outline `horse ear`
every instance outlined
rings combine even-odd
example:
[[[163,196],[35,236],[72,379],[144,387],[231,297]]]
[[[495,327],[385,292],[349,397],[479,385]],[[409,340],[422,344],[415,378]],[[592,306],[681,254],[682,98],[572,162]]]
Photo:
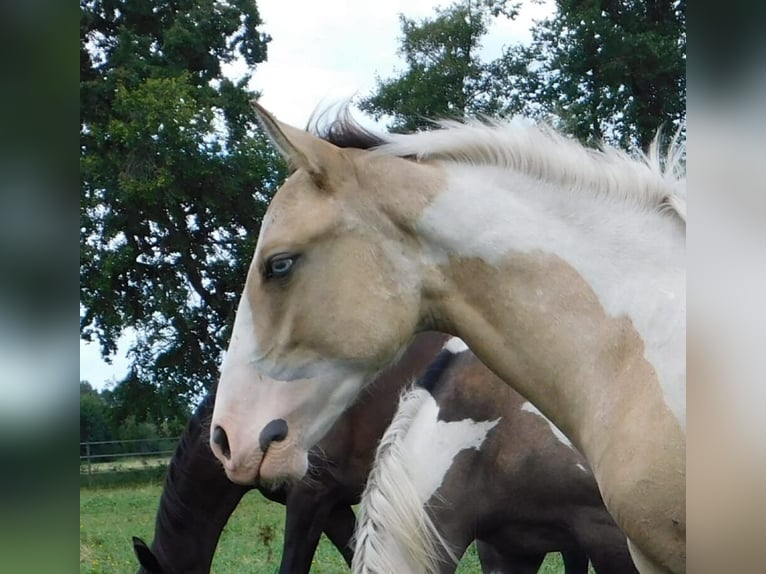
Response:
[[[321,189],[328,189],[328,170],[338,150],[335,146],[303,130],[298,129],[278,121],[255,100],[251,100],[251,105],[254,110],[259,124],[280,152],[290,163],[292,168],[306,170],[317,187]]]
[[[142,539],[134,536],[132,538],[134,551],[141,567],[150,573],[155,574],[162,574],[163,572],[158,560],[151,550]]]

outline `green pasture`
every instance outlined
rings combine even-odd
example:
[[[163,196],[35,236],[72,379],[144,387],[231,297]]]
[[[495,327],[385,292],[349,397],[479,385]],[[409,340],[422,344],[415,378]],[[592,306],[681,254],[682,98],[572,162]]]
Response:
[[[125,480],[114,479],[106,486],[80,486],[80,574],[123,574],[137,571],[137,564],[131,547],[131,535],[141,536],[149,544],[153,536],[154,519],[162,487],[162,477],[155,472],[144,476],[144,483],[127,484]],[[251,492],[245,497],[227,525],[221,537],[212,568],[214,574],[241,574],[245,573],[270,574],[277,573],[283,539],[284,507],[267,500],[257,492]],[[324,536],[317,552],[311,572],[317,574],[343,573],[348,571],[340,555]],[[458,574],[472,574],[481,572],[473,545],[460,563]],[[561,573],[563,569],[559,554],[549,556],[540,573],[545,574]]]

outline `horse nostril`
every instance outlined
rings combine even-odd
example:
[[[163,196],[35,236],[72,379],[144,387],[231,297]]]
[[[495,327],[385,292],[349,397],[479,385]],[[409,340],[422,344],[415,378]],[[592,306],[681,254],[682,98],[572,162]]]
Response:
[[[231,455],[230,447],[226,433],[221,426],[216,425],[213,430],[212,438],[214,443],[221,449],[221,452],[226,459],[229,459]]]
[[[262,451],[265,453],[269,446],[272,442],[284,440],[288,432],[288,427],[286,421],[283,419],[274,419],[267,424],[262,430],[259,436],[259,443]]]

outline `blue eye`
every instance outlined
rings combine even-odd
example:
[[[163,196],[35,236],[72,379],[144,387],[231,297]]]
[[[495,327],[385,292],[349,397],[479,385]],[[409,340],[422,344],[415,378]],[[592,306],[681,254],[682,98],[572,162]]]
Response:
[[[292,268],[296,258],[295,256],[280,254],[269,259],[266,265],[266,278],[282,278],[288,275]]]

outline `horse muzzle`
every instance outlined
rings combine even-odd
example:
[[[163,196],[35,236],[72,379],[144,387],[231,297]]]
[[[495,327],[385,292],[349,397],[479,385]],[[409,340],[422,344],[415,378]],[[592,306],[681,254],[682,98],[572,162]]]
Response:
[[[228,433],[223,425],[215,423],[211,426],[210,445],[213,453],[222,464],[229,480],[240,485],[253,486],[261,482],[279,482],[287,480],[301,478],[307,470],[307,453],[303,453],[290,441],[288,423],[283,419],[274,419],[262,427],[256,442],[248,435],[248,440],[240,440]]]

